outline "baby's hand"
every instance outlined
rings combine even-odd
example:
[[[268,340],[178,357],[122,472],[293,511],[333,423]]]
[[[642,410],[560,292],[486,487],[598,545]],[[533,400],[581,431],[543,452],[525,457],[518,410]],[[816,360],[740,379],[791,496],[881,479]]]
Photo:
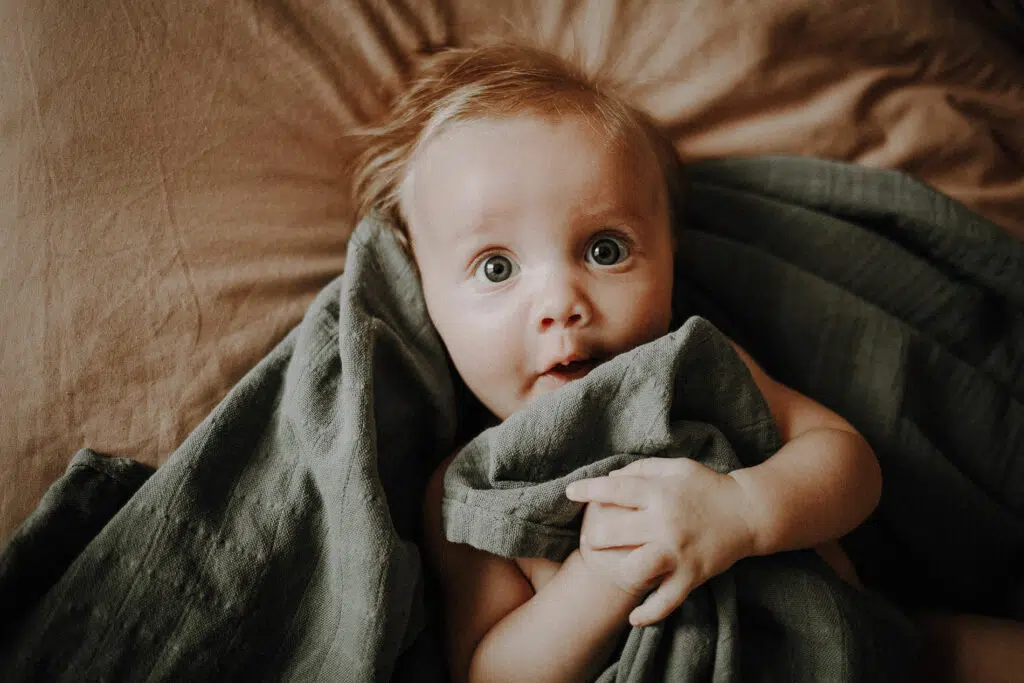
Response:
[[[637,626],[652,624],[666,617],[681,604],[691,590],[750,554],[754,547],[754,527],[748,520],[748,505],[744,490],[736,480],[689,459],[646,458],[604,477],[574,482],[565,493],[571,500],[588,503],[581,532],[580,547],[584,560],[601,567],[619,586],[636,594],[649,586],[652,580],[663,577],[657,589],[630,614],[630,623]]]
[[[595,502],[586,506],[582,525],[579,551],[586,566],[619,589],[637,598],[638,605],[647,593],[657,585],[659,579],[672,568],[669,558],[654,545],[621,546],[598,549],[586,541],[593,530],[606,526],[627,525],[634,510]]]

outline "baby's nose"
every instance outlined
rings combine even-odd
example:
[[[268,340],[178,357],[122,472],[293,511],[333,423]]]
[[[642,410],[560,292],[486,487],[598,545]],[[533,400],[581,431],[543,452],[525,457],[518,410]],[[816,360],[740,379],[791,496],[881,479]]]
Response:
[[[572,281],[554,282],[549,281],[541,292],[542,302],[539,313],[539,327],[541,331],[556,327],[572,328],[585,326],[590,323],[592,316],[592,306],[584,289]]]
[[[564,320],[559,319],[563,317],[543,317],[540,324],[542,329],[546,329],[553,326],[557,323],[561,323],[564,327],[572,327],[580,325],[584,321],[584,317],[582,313],[572,313],[564,317]]]

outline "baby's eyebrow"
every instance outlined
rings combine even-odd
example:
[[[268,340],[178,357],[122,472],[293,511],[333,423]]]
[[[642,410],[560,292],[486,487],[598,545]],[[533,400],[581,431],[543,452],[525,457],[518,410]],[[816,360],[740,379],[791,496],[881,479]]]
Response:
[[[617,189],[612,195],[597,203],[575,207],[575,211],[580,218],[596,221],[605,220],[615,220],[623,222],[640,222],[648,212],[644,210],[644,202],[633,193],[627,193]]]
[[[465,240],[477,240],[490,238],[495,230],[506,223],[509,212],[492,209],[486,209],[469,217],[465,222],[454,228],[451,232],[453,239],[457,242]]]
[[[634,207],[614,206],[610,206],[593,210],[585,211],[581,218],[589,223],[606,223],[610,225],[617,225],[621,224],[632,225],[642,224],[645,221],[643,212],[636,211]]]

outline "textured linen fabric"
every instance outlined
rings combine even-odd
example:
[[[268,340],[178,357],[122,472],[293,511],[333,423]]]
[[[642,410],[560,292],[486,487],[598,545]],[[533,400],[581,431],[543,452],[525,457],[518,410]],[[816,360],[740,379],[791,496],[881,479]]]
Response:
[[[774,377],[842,414],[871,442],[881,462],[884,481],[881,508],[845,543],[864,579],[906,605],[1024,618],[1024,422],[1024,246],[960,204],[899,173],[821,161],[769,158],[704,163],[692,176],[692,211],[677,263],[681,301],[689,301],[753,355]]]
[[[97,461],[94,453],[82,452],[0,556],[0,596],[18,596],[18,614],[12,615],[0,646],[0,678],[6,681],[157,680],[387,681],[393,677],[400,655],[423,629],[426,619],[417,533],[421,525],[422,485],[432,465],[453,443],[454,401],[443,349],[428,320],[410,264],[390,231],[371,221],[352,241],[346,275],[323,290],[299,326],[242,379],[161,468],[150,476],[142,463],[123,468],[137,490],[120,501],[88,492],[121,487],[107,475],[113,467],[80,467]],[[421,648],[418,663],[439,674],[444,671],[435,648]],[[91,539],[69,532],[66,516],[92,531]],[[391,240],[383,246],[373,241],[382,234]]]

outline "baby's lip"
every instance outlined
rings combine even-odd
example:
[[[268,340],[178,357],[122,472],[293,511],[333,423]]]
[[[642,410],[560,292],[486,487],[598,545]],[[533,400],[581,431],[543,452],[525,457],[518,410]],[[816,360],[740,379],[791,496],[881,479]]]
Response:
[[[585,360],[573,361],[566,365],[559,365],[549,370],[545,375],[559,379],[567,382],[584,377],[600,363],[595,359]]]
[[[563,383],[584,377],[602,361],[598,358],[578,353],[573,353],[552,363],[548,367],[541,375],[557,380]]]

